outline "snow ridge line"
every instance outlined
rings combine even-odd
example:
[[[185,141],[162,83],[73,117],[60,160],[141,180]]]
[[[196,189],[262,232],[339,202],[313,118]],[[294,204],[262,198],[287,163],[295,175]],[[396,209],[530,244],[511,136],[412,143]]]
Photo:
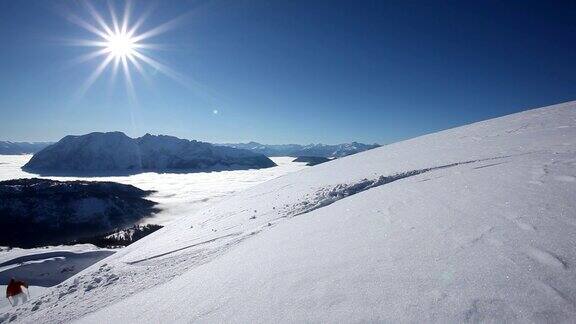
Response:
[[[290,216],[293,217],[308,213],[314,210],[325,207],[337,201],[364,191],[400,180],[432,171],[454,167],[462,165],[511,157],[512,155],[504,156],[459,162],[433,167],[403,172],[388,176],[381,176],[375,179],[369,179],[365,178],[353,184],[339,184],[333,187],[323,188],[317,191],[311,202],[309,201],[304,201],[296,205]],[[501,164],[497,162],[495,165]]]

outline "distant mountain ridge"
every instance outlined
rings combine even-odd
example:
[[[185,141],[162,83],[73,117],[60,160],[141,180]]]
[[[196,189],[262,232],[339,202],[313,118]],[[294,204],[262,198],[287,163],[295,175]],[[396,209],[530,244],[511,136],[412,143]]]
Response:
[[[311,144],[307,145],[291,144],[268,145],[255,142],[250,142],[248,143],[232,143],[218,144],[218,145],[235,148],[248,150],[257,153],[265,155],[269,157],[280,156],[289,156],[298,157],[302,156],[311,157],[317,157],[336,158],[354,154],[382,146],[378,144],[365,144],[356,142],[332,145],[322,144]]]
[[[37,152],[54,143],[51,142],[18,142],[4,141],[0,141],[0,155],[11,155],[28,154],[32,154]]]
[[[42,174],[60,174],[64,175],[89,174],[104,174],[153,172],[157,171],[164,172],[169,171],[188,172],[264,168],[277,165],[266,156],[246,150],[217,146],[208,143],[192,140],[180,139],[172,136],[147,134],[138,138],[131,138],[121,132],[112,132],[104,133],[96,132],[84,135],[78,136],[69,135],[52,145],[35,154],[22,169]]]

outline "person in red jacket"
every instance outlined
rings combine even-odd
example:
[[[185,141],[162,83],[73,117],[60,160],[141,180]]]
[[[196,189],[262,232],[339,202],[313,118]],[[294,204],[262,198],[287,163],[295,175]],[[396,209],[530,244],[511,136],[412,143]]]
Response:
[[[25,303],[28,298],[27,294],[23,291],[22,287],[28,288],[28,284],[23,281],[18,281],[13,278],[11,278],[6,290],[6,297],[10,302],[10,298],[12,298],[11,302],[12,306],[17,306],[21,301],[21,304]]]

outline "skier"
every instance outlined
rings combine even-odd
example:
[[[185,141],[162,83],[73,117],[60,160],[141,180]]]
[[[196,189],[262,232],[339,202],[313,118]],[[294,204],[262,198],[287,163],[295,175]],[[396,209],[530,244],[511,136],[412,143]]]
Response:
[[[21,300],[21,304],[26,303],[28,298],[27,294],[23,291],[22,287],[28,288],[28,284],[23,281],[18,281],[13,278],[11,278],[6,290],[6,297],[10,302],[10,297],[13,298],[11,302],[12,306],[17,306]]]

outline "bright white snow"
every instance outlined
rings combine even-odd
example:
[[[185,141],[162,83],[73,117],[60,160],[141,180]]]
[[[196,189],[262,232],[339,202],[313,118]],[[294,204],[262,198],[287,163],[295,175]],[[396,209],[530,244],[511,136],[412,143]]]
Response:
[[[354,321],[433,322],[570,322],[576,317],[576,102],[542,108],[420,137],[336,160],[281,177],[251,188],[180,219],[80,273],[39,298],[41,305],[30,303],[0,316],[0,320],[56,322],[75,320],[94,323],[121,322],[349,322]]]

